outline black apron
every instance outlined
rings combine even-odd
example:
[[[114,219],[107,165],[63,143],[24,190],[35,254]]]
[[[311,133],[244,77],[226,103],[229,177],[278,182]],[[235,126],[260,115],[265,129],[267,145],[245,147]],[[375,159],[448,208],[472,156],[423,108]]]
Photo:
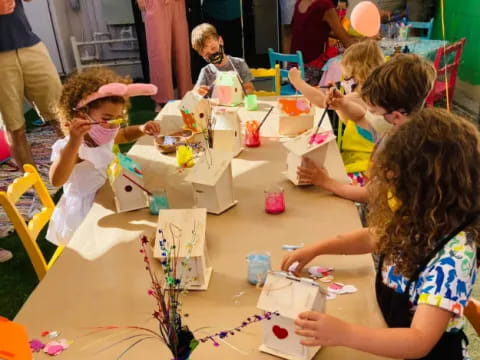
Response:
[[[450,235],[443,239],[433,251],[423,260],[411,279],[409,281],[404,292],[400,293],[384,284],[382,280],[382,269],[384,257],[381,256],[378,267],[376,279],[376,297],[384,318],[389,327],[394,328],[402,328],[410,327],[413,317],[410,311],[410,307],[409,290],[411,286],[418,278],[419,274],[423,271],[430,261],[445,245],[468,225],[472,221],[470,219],[454,230]],[[464,360],[463,354],[462,339],[468,344],[468,340],[462,329],[462,331],[451,333],[445,332],[430,353],[420,360]]]

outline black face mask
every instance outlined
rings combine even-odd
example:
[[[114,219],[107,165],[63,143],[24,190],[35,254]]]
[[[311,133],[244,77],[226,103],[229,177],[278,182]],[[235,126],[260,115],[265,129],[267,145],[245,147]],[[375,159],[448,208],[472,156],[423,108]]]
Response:
[[[224,50],[223,45],[220,45],[219,50],[219,51],[209,56],[208,60],[207,60],[209,63],[218,65],[219,64],[223,61],[224,57]]]

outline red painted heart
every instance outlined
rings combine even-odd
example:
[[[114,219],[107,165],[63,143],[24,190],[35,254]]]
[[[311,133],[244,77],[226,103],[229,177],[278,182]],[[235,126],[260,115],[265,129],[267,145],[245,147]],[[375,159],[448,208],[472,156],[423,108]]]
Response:
[[[272,327],[272,330],[274,334],[277,338],[281,340],[286,338],[288,337],[288,333],[287,329],[283,328],[279,326],[276,325]]]

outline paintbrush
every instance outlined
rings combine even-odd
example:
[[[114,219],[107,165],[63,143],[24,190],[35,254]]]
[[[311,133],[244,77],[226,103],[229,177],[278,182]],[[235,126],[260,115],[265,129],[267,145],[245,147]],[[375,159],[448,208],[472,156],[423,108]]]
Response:
[[[310,137],[309,144],[309,145],[313,144],[315,138],[318,133],[321,126],[329,108],[328,104],[325,108],[323,113],[318,123],[314,134]]]
[[[259,125],[256,130],[257,132],[259,131],[261,126],[263,125],[270,114],[274,107],[275,106],[271,106],[271,107]]]
[[[127,179],[132,183],[138,187],[149,195],[152,196],[153,194],[148,190],[146,188],[139,184],[134,180],[125,174],[122,174],[122,176],[123,176]]]

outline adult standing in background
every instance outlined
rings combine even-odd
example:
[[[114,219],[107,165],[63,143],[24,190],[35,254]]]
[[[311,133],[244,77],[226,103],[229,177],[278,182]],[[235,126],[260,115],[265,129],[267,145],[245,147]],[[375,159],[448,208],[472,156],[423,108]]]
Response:
[[[60,79],[46,47],[32,30],[24,11],[22,0],[0,0],[0,111],[7,134],[7,139],[15,162],[23,170],[23,164],[34,164],[31,150],[26,138],[26,127],[23,108],[25,98],[36,106],[41,116],[47,121],[55,121],[56,117],[55,108],[62,90]]]
[[[225,48],[225,52],[233,56],[243,58],[242,39],[241,12],[241,0],[203,0],[203,12],[205,22],[212,24],[216,28],[218,33],[223,39],[226,45]]]
[[[346,49],[349,46],[355,41],[346,31],[341,24],[334,3],[330,0],[298,0],[296,4],[292,22],[292,40],[290,53],[295,53],[298,49],[302,52],[305,68],[305,79],[311,86],[317,86],[321,78],[322,73],[321,69],[326,61],[325,56],[327,41],[331,31],[344,45]]]
[[[193,87],[191,75],[189,38],[186,14],[186,6],[184,0],[137,0],[139,8],[144,12],[150,74],[150,81],[158,87],[158,92],[153,98],[157,104],[156,111],[159,111],[164,104],[174,98],[173,76],[173,72],[175,72],[178,91],[178,97],[182,98]]]
[[[16,164],[23,170],[23,164],[34,164],[32,153],[26,137],[26,127],[23,108],[25,98],[36,105],[42,117],[46,120],[55,120],[55,106],[61,94],[61,84],[58,74],[45,46],[33,32],[25,14],[21,0],[0,0],[0,125],[6,127],[7,140]],[[13,257],[10,251],[0,248],[0,262],[9,261]]]

